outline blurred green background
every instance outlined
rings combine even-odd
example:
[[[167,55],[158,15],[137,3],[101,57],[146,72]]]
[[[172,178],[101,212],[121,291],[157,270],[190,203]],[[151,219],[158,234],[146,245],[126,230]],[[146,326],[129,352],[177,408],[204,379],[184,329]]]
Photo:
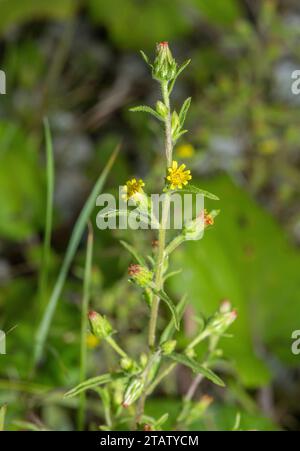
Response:
[[[45,217],[46,185],[43,117],[48,116],[53,137],[55,156],[55,219],[52,243],[49,293],[59,269],[73,225],[93,184],[117,142],[122,138],[122,149],[105,187],[110,192],[134,175],[143,177],[155,189],[162,176],[161,156],[164,146],[158,124],[143,115],[134,115],[128,112],[130,106],[141,103],[154,104],[159,92],[138,52],[140,48],[152,55],[157,41],[167,40],[179,62],[191,57],[192,62],[177,84],[173,100],[175,107],[191,94],[192,104],[187,123],[189,131],[175,148],[176,158],[190,167],[198,184],[219,196],[221,212],[214,227],[198,243],[191,243],[175,255],[174,267],[184,269],[170,284],[174,299],[179,299],[183,288],[189,293],[190,307],[185,318],[185,332],[192,335],[194,313],[211,314],[223,299],[229,299],[238,311],[238,319],[230,331],[235,337],[222,340],[231,368],[225,371],[228,389],[224,391],[204,384],[201,391],[212,394],[215,401],[210,409],[207,424],[195,424],[195,428],[231,429],[237,411],[241,413],[242,428],[300,430],[300,357],[291,353],[292,332],[300,328],[300,202],[300,97],[291,93],[292,71],[300,68],[300,6],[296,0],[272,1],[264,0],[85,0],[0,0],[0,68],[6,72],[7,94],[0,97],[0,329],[7,331],[7,355],[0,355],[0,404],[8,403],[7,423],[10,429],[16,429],[16,420],[40,421],[52,429],[70,430],[74,428],[75,401],[65,401],[61,395],[78,381],[80,310],[85,244],[84,239],[72,267],[55,315],[43,360],[34,377],[28,377],[36,327],[43,311],[37,290]],[[152,244],[153,233],[101,232],[95,228],[95,252],[93,268],[93,307],[111,317],[125,348],[138,352],[145,350],[144,330],[147,323],[147,311],[136,292],[127,284],[126,269],[131,260],[117,240],[125,237],[143,251]],[[149,411],[159,414],[165,409],[174,411],[192,378],[189,372],[179,371],[148,405]],[[89,344],[89,376],[95,375],[115,362],[108,349]],[[102,414],[101,402],[91,397],[88,422],[91,428],[96,427]]]

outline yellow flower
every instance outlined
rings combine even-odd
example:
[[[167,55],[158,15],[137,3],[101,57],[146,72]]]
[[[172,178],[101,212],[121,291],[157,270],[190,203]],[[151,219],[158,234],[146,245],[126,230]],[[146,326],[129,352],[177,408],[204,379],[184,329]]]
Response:
[[[278,142],[274,139],[267,139],[260,143],[259,148],[260,153],[268,155],[269,154],[271,154],[276,153],[279,147]]]
[[[190,158],[194,156],[195,152],[195,151],[194,147],[190,144],[186,143],[187,144],[183,144],[178,147],[176,153],[180,158]]]
[[[93,349],[97,347],[97,346],[100,342],[99,338],[97,338],[94,334],[89,333],[86,337],[86,344],[89,349]]]
[[[192,177],[190,173],[190,170],[185,170],[185,165],[183,164],[178,167],[178,165],[177,161],[173,161],[172,166],[168,168],[168,173],[169,173],[166,178],[169,183],[169,186],[171,190],[180,189],[182,189],[183,185],[187,185],[188,181],[192,179]]]
[[[123,186],[123,193],[124,193],[122,197],[124,200],[128,200],[129,199],[134,195],[138,193],[143,193],[143,191],[142,187],[146,185],[145,184],[142,179],[138,180],[134,179],[136,178],[132,178],[132,179],[127,181],[126,183],[127,184]]]

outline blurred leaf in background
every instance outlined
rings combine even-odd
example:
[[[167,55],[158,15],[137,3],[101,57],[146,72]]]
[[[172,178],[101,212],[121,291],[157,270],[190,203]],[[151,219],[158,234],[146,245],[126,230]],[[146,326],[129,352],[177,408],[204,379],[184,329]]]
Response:
[[[247,387],[257,387],[268,383],[272,378],[276,378],[276,372],[272,365],[272,360],[274,356],[284,364],[298,365],[299,361],[291,352],[291,332],[299,327],[300,307],[299,279],[298,270],[300,263],[300,255],[289,243],[285,234],[275,221],[242,189],[233,183],[229,178],[222,176],[208,182],[203,186],[218,195],[221,200],[222,210],[213,229],[206,232],[201,241],[188,244],[185,251],[175,255],[176,266],[185,268],[180,275],[172,279],[173,289],[180,293],[187,286],[191,301],[197,313],[203,312],[208,315],[212,313],[222,299],[229,299],[238,310],[238,319],[231,329],[235,339],[222,341],[225,353],[231,357],[242,381]]]

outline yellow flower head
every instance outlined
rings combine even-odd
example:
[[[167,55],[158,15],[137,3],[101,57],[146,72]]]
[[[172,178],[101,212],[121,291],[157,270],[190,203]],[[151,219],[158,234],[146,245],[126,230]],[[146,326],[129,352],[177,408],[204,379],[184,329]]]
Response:
[[[190,144],[186,143],[187,144],[183,144],[178,147],[176,153],[180,158],[190,158],[194,156],[195,155],[195,151],[194,147]]]
[[[99,338],[98,338],[94,335],[90,333],[88,333],[86,337],[86,342],[87,346],[89,349],[93,349],[97,347],[100,342]]]
[[[177,161],[173,161],[172,166],[168,168],[168,174],[166,178],[169,183],[169,186],[171,190],[180,189],[182,189],[183,185],[187,185],[188,181],[192,179],[192,177],[190,173],[190,170],[185,170],[185,165],[183,164],[178,167],[178,165]]]
[[[127,181],[123,188],[123,196],[122,196],[124,200],[128,200],[129,199],[134,195],[138,193],[143,193],[143,188],[141,187],[145,186],[145,183],[140,179],[141,180],[136,180],[136,178],[132,178],[132,179]]]

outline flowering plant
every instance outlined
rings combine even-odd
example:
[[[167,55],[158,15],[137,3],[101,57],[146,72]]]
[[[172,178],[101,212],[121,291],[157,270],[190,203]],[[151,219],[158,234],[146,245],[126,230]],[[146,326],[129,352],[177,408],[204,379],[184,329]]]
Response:
[[[148,113],[160,121],[164,125],[165,141],[165,159],[166,163],[163,187],[163,196],[162,215],[159,225],[154,258],[145,259],[130,245],[125,245],[136,261],[128,267],[129,281],[142,291],[149,309],[149,320],[147,352],[137,356],[131,356],[124,351],[114,338],[115,331],[109,320],[99,313],[92,311],[88,314],[92,333],[101,341],[106,341],[120,357],[119,368],[115,371],[97,376],[83,382],[68,392],[67,397],[75,396],[89,389],[98,391],[106,409],[110,405],[111,394],[118,400],[109,421],[102,429],[110,430],[117,424],[135,429],[154,430],[162,429],[169,412],[158,419],[145,414],[146,400],[166,377],[179,365],[184,365],[198,375],[185,397],[174,428],[185,428],[197,418],[201,418],[213,400],[207,395],[195,403],[191,402],[198,385],[204,377],[223,388],[224,382],[213,370],[222,353],[218,346],[220,339],[236,318],[236,314],[228,301],[224,301],[217,312],[209,319],[200,322],[199,330],[188,344],[183,347],[176,338],[187,302],[186,296],[176,304],[165,290],[165,279],[175,274],[169,271],[169,260],[172,253],[179,245],[188,240],[197,240],[201,238],[203,229],[213,225],[217,211],[208,212],[203,209],[199,215],[185,223],[181,231],[173,239],[168,240],[166,225],[173,193],[185,191],[214,199],[218,198],[214,195],[191,185],[192,175],[190,170],[173,159],[173,148],[182,135],[188,131],[184,129],[185,120],[192,98],[186,99],[178,112],[171,109],[170,98],[176,79],[189,64],[189,60],[179,66],[171,53],[167,41],[157,45],[156,57],[152,63],[142,51],[142,56],[151,69],[153,78],[160,84],[162,99],[157,101],[155,109],[145,105],[132,108],[131,111]],[[133,201],[141,211],[148,211],[151,203],[143,179],[133,178],[123,186],[123,198],[127,201]],[[169,307],[171,317],[164,329],[158,331],[157,325],[161,300]],[[205,341],[208,345],[204,359],[200,359],[197,353],[198,344]]]

